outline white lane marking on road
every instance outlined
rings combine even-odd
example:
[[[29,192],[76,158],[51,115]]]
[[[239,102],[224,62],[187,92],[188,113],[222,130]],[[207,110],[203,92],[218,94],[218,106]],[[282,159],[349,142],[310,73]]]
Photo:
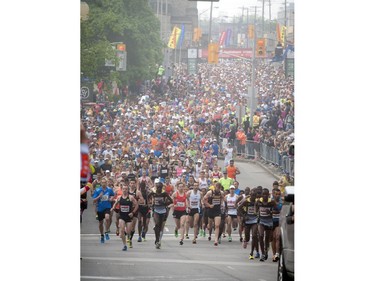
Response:
[[[218,280],[215,278],[210,277],[206,278],[200,278],[202,277],[196,278],[192,278],[190,274],[189,276],[137,276],[117,277],[97,276],[81,276],[81,280],[85,279],[106,280],[169,280],[175,280],[179,279],[180,280],[199,281]]]
[[[194,264],[200,264],[213,265],[236,266],[259,267],[272,267],[275,265],[271,264],[259,263],[260,264],[255,263],[241,262],[218,261],[198,260],[174,259],[163,259],[159,258],[155,259],[151,258],[121,258],[101,257],[82,257],[82,260],[93,260],[108,261],[127,262],[131,262],[136,263],[141,262],[164,263],[171,263]]]
[[[227,268],[234,270],[234,268],[230,266],[227,266]]]

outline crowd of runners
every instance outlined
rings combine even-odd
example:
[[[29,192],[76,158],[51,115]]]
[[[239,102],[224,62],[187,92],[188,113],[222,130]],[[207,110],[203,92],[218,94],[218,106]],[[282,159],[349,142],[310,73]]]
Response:
[[[236,157],[243,157],[241,145],[249,139],[259,142],[272,142],[277,147],[287,147],[294,139],[294,89],[292,79],[283,77],[281,69],[265,63],[258,68],[256,84],[259,90],[257,111],[253,113],[248,112],[242,120],[236,119],[236,105],[246,105],[244,94],[247,90],[250,65],[246,62],[226,61],[218,67],[202,64],[198,75],[188,75],[183,67],[177,67],[172,79],[165,80],[159,76],[143,85],[141,94],[136,98],[125,97],[116,103],[99,103],[82,106],[81,116],[84,142],[88,149],[87,154],[90,170],[86,181],[81,182],[81,221],[83,212],[87,207],[87,196],[91,196],[95,205],[93,216],[97,216],[101,244],[108,240],[111,226],[122,240],[124,251],[133,247],[133,241],[143,242],[153,234],[156,249],[160,249],[166,220],[169,216],[173,216],[175,223],[174,233],[181,246],[188,240],[195,245],[199,236],[213,242],[217,247],[223,239],[232,242],[232,234],[237,231],[243,248],[250,247],[249,259],[259,258],[261,262],[267,259],[270,246],[273,254],[272,260],[277,262],[279,255],[279,237],[278,218],[282,203],[283,188],[290,183],[287,174],[268,187],[252,186],[247,183],[239,183],[236,177],[241,172],[235,164]],[[219,165],[219,157],[224,158],[223,165]],[[249,118],[254,122],[250,127]]]

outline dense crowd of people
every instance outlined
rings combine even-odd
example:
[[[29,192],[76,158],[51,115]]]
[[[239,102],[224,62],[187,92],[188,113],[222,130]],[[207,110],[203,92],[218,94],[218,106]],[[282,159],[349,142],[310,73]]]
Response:
[[[85,135],[82,139],[88,148],[87,154],[90,170],[87,180],[81,180],[81,215],[87,207],[87,195],[92,196],[99,225],[101,244],[110,239],[108,234],[114,217],[117,235],[121,237],[124,251],[132,247],[133,236],[137,231],[139,243],[145,240],[151,217],[154,223],[155,247],[160,250],[165,221],[170,214],[175,218],[175,234],[181,246],[189,235],[189,228],[193,229],[192,243],[196,244],[198,235],[213,241],[215,246],[221,243],[221,239],[228,236],[228,242],[232,241],[231,234],[237,229],[244,249],[252,236],[250,259],[259,258],[262,262],[268,258],[268,247],[272,239],[273,261],[278,261],[278,214],[281,207],[283,188],[291,182],[287,174],[275,182],[272,190],[259,186],[240,188],[235,176],[241,173],[234,163],[236,158],[246,158],[247,142],[263,143],[276,148],[284,154],[288,155],[290,145],[294,140],[294,83],[292,79],[284,76],[283,69],[268,63],[259,63],[255,83],[258,91],[256,112],[247,111],[241,121],[236,114],[236,105],[247,105],[245,97],[250,80],[251,63],[237,60],[228,60],[216,65],[200,64],[198,75],[188,75],[184,65],[177,66],[172,77],[168,78],[158,75],[151,81],[146,81],[136,98],[125,97],[117,102],[103,102],[81,106],[81,120]],[[218,157],[224,157],[223,167],[219,166]]]

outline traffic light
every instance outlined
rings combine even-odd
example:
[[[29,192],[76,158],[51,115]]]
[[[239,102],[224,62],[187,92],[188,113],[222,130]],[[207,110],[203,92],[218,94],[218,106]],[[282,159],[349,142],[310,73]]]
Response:
[[[250,39],[254,39],[254,25],[249,25],[248,28],[248,38]]]
[[[198,42],[202,36],[202,32],[201,28],[194,28],[193,38],[193,42]]]
[[[194,28],[193,38],[193,42],[197,42],[199,40],[198,33],[198,28]]]
[[[116,45],[116,49],[119,51],[124,51],[122,52],[126,51],[126,45],[124,43],[120,43]]]
[[[218,63],[219,51],[219,44],[217,43],[210,43],[208,46],[208,63],[216,64]]]
[[[200,28],[198,28],[198,40],[200,40],[202,36],[202,29]]]
[[[259,57],[265,57],[266,53],[265,44],[265,39],[263,38],[261,38],[257,40],[256,49],[256,56]]]

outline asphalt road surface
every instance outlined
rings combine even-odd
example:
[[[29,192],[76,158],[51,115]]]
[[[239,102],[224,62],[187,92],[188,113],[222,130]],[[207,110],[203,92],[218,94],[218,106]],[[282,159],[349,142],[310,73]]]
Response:
[[[222,243],[215,247],[212,240],[208,241],[207,237],[198,237],[197,244],[192,244],[193,230],[189,230],[189,239],[185,239],[183,245],[179,245],[179,238],[174,237],[174,228],[175,224],[172,215],[169,215],[164,232],[161,249],[155,249],[154,242],[153,221],[150,219],[149,230],[145,242],[137,242],[137,231],[133,238],[133,248],[122,252],[122,241],[115,233],[116,228],[113,221],[111,228],[110,239],[102,245],[99,240],[98,220],[96,220],[91,198],[89,198],[88,209],[84,211],[81,227],[81,280],[189,280],[203,281],[216,280],[230,281],[235,280],[266,281],[276,280],[277,272],[277,263],[273,263],[271,249],[269,253],[269,259],[260,263],[259,259],[247,260],[251,248],[243,249],[239,240],[238,229],[232,234],[233,242],[228,242],[227,238],[222,238]],[[238,177],[241,189],[247,186],[253,187],[260,185],[271,188],[274,177],[255,164],[234,162],[242,172]]]

